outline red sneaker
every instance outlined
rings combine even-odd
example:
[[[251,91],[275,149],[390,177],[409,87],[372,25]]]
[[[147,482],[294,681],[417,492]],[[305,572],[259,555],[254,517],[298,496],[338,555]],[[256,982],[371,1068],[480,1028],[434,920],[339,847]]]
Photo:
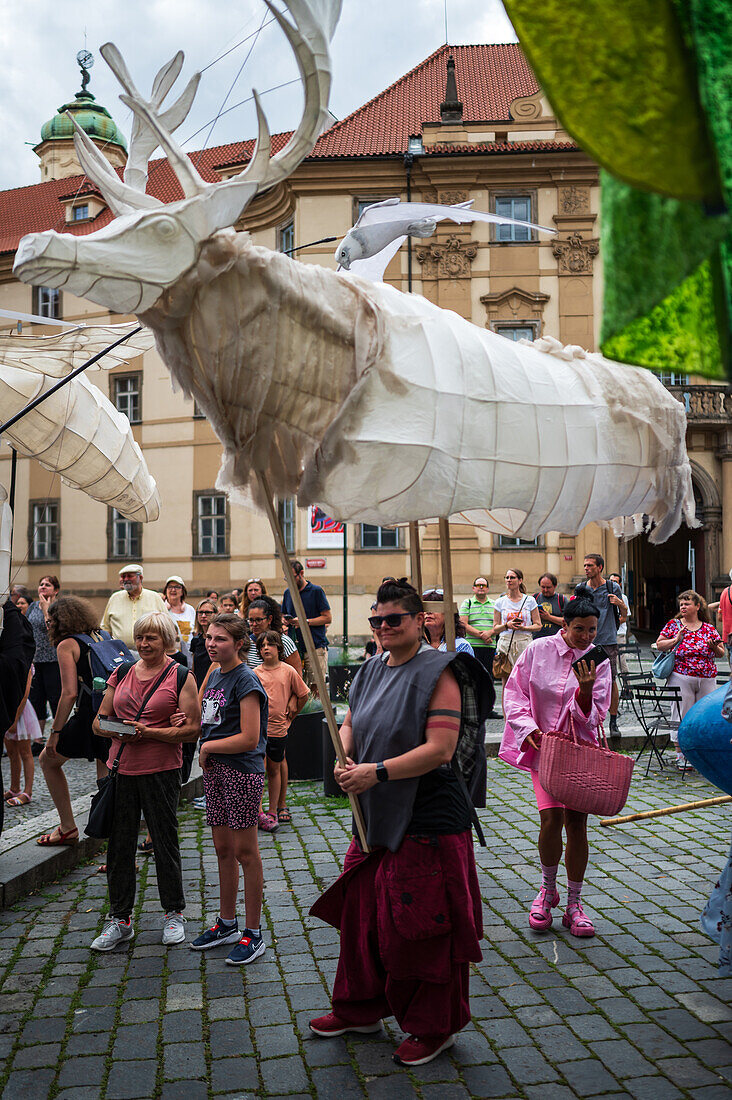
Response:
[[[532,929],[539,931],[547,930],[551,927],[553,920],[551,908],[558,906],[560,900],[558,892],[555,890],[553,898],[550,898],[547,890],[542,887],[537,896],[532,903],[529,915],[529,924]]]
[[[405,1039],[393,1054],[393,1059],[397,1064],[405,1066],[419,1066],[429,1063],[445,1050],[453,1046],[455,1039],[455,1035],[451,1034],[447,1036],[436,1036],[421,1039],[415,1036],[410,1036]]]
[[[350,1024],[342,1020],[332,1012],[321,1017],[313,1019],[309,1022],[310,1030],[316,1035],[323,1038],[336,1037],[349,1033],[370,1034],[381,1030],[381,1021],[379,1020],[371,1024],[363,1025]]]

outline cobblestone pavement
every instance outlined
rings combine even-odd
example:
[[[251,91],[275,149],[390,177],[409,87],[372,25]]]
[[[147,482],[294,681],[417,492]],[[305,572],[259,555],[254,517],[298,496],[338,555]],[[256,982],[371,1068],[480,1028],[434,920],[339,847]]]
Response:
[[[700,931],[697,918],[729,846],[730,814],[728,805],[607,830],[593,823],[586,904],[599,929],[595,940],[574,940],[560,927],[545,935],[529,931],[526,910],[536,891],[536,811],[527,779],[493,759],[489,764],[490,809],[480,812],[490,847],[477,850],[486,921],[484,958],[471,979],[474,1021],[447,1055],[416,1071],[397,1069],[390,1057],[401,1036],[391,1019],[382,1035],[322,1041],[308,1035],[308,1017],[326,1010],[338,949],[337,933],[306,915],[321,887],[336,876],[347,843],[349,814],[341,800],[325,800],[313,784],[292,787],[293,826],[264,838],[266,957],[245,969],[224,966],[226,948],[201,956],[182,946],[163,948],[153,863],[142,861],[133,945],[110,955],[91,954],[87,946],[101,926],[107,886],[93,865],[78,868],[58,884],[0,914],[0,1043],[2,1100],[92,1100],[294,1097],[453,1100],[467,1096],[559,1100],[600,1096],[644,1100],[729,1100],[732,1090],[732,980],[717,977],[716,948]],[[217,912],[216,861],[202,814],[188,808],[180,814],[191,939]],[[670,776],[635,782],[629,808],[653,808],[716,793],[701,780]]]

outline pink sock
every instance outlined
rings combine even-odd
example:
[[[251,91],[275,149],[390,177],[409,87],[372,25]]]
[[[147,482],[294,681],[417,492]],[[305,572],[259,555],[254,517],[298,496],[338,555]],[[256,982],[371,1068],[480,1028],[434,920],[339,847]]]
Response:
[[[583,884],[583,880],[577,881],[568,880],[567,908],[573,905],[577,905],[581,903],[581,892]]]
[[[556,890],[556,881],[558,869],[558,865],[552,866],[546,866],[541,862],[542,880],[542,887],[553,897]]]

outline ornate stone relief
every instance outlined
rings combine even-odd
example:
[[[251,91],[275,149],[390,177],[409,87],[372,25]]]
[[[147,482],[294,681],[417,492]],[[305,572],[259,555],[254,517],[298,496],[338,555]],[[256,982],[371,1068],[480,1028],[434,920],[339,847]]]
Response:
[[[589,188],[573,185],[566,187],[561,187],[559,193],[559,210],[561,214],[581,214],[588,213],[590,209],[590,195]]]
[[[417,248],[416,256],[423,269],[423,278],[467,278],[470,274],[470,265],[477,255],[479,243],[469,240],[465,240],[455,234],[450,234],[445,238]]]
[[[433,187],[422,192],[422,201],[426,203],[431,203],[447,205],[453,205],[467,201],[469,197],[467,190],[458,189],[442,190],[438,190]]]
[[[531,291],[515,286],[510,289],[481,296],[480,301],[485,306],[487,314],[487,327],[493,329],[496,324],[515,323],[535,323],[537,336],[541,331],[544,308],[550,297],[547,293]]]
[[[510,116],[513,120],[520,121],[533,121],[542,117],[542,103],[541,105],[542,94],[541,90],[531,96],[523,97],[518,97],[512,101],[509,108]]]
[[[552,245],[552,252],[559,262],[559,275],[575,275],[593,272],[593,258],[599,253],[599,243],[596,239],[584,240],[580,233],[572,233],[566,239],[553,240]]]

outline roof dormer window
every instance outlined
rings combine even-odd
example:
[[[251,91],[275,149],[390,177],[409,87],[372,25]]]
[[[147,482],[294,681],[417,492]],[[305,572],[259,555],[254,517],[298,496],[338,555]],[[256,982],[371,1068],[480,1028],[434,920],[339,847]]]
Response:
[[[72,218],[71,220],[75,222],[89,219],[89,204],[84,204],[82,205],[75,205],[72,210]]]

